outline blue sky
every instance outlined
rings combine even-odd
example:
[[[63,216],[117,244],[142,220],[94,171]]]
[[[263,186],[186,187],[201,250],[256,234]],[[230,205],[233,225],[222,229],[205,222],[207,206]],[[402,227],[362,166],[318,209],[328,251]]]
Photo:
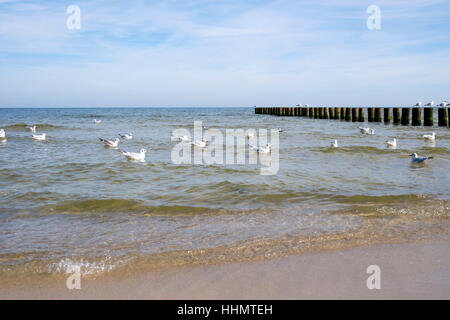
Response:
[[[450,99],[450,1],[446,0],[327,0],[275,0],[222,0],[108,1],[102,0],[80,1],[36,1],[0,0],[0,107],[175,106],[233,106],[309,104],[335,106],[409,106],[419,100],[426,101],[433,99],[437,102]],[[81,8],[81,30],[70,30],[66,27],[67,7],[74,4]],[[367,7],[373,4],[381,8],[381,30],[370,30],[366,27]]]

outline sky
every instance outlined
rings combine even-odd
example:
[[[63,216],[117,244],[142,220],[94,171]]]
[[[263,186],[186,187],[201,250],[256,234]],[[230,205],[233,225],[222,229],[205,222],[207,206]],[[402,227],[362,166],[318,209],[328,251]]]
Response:
[[[308,103],[313,106],[410,106],[419,101],[427,102],[432,99],[437,103],[450,99],[450,1],[446,0],[246,0],[218,0],[110,1],[102,0],[40,1],[0,0],[0,107],[114,107],[125,106],[140,107],[163,106],[285,106]],[[380,29],[370,30],[366,23],[371,14],[366,11],[371,4],[380,7]],[[80,7],[80,29],[69,29],[66,23],[71,14],[66,11],[71,4]]]

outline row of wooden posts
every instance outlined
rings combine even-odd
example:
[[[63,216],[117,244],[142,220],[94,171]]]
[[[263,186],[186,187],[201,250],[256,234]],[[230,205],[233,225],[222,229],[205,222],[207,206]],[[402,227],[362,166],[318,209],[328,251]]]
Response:
[[[429,107],[421,108],[417,107],[409,108],[392,108],[392,117],[391,114],[391,108],[367,108],[313,107],[255,107],[255,113],[282,116],[296,116],[307,117],[317,119],[326,119],[343,120],[357,122],[365,122],[365,110],[367,110],[367,118],[368,122],[378,122],[391,123],[391,119],[394,124],[411,125],[415,126],[422,125],[422,108],[423,110],[423,126],[433,126],[434,122],[433,117],[433,108]],[[450,114],[450,108],[443,108],[438,108],[438,126],[445,126],[450,125],[447,115]]]

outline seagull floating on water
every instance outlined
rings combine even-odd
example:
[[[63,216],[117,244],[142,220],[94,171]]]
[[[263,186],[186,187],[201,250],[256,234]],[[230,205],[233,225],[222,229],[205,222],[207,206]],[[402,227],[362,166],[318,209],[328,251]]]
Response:
[[[46,133],[41,133],[43,134],[38,134],[34,135],[33,133],[32,137],[34,139],[40,141],[45,141],[46,139]]]
[[[271,149],[272,145],[269,143],[264,147],[260,147],[250,146],[251,149],[257,151],[255,152],[266,154],[271,153]]]
[[[5,139],[6,137],[6,133],[4,129],[0,129],[0,139]]]
[[[331,148],[338,148],[338,140],[335,139],[330,145]]]
[[[396,148],[397,146],[397,139],[395,138],[391,139],[393,140],[388,140],[385,142],[387,146],[388,147],[392,148]]]
[[[434,105],[434,101],[432,100],[425,105],[427,107],[432,107]]]
[[[94,124],[101,124],[102,122],[102,120],[99,120],[95,119],[93,120]]]
[[[101,138],[98,139],[106,145],[106,146],[111,147],[117,147],[120,141],[119,137],[114,140],[110,140]]]
[[[120,153],[130,160],[140,161],[144,161],[145,159],[146,154],[147,150],[143,148],[144,149],[141,149],[139,153],[128,152],[123,150],[119,150]]]
[[[419,101],[412,107],[419,107],[423,104],[421,103],[423,102]]]
[[[358,127],[358,129],[360,129],[361,134],[370,135],[374,135],[375,132],[374,129],[372,129],[368,127]]]
[[[192,144],[190,145],[201,147],[199,148],[203,148],[207,146],[207,143],[208,141],[204,139],[200,140],[197,140],[193,142],[189,142]]]
[[[278,132],[281,133],[286,131],[280,128],[278,128]]]
[[[177,141],[188,142],[190,140],[188,136],[187,135],[184,135],[180,136],[172,136],[172,141]]]
[[[119,134],[120,137],[127,140],[131,140],[133,138],[133,134],[129,133],[124,133],[126,134]]]
[[[420,157],[415,153],[413,153],[409,156],[411,156],[411,162],[414,163],[425,163],[427,160],[432,159],[434,158],[432,157]]]
[[[435,132],[430,133],[432,134],[427,134],[423,135],[424,140],[431,141],[435,141],[436,137],[436,136]]]
[[[36,133],[36,125],[28,127],[27,128],[28,130],[34,133]]]

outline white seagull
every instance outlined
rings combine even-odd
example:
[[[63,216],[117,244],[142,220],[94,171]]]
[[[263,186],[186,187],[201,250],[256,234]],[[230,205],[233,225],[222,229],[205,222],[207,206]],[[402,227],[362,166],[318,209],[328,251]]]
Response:
[[[444,101],[437,106],[441,107],[444,107],[449,106],[448,100],[447,102],[446,100]]]
[[[432,159],[434,158],[432,157],[420,157],[415,153],[413,153],[409,156],[411,156],[411,162],[414,163],[425,163],[427,160]]]
[[[27,128],[28,130],[34,133],[36,133],[36,125],[28,127]]]
[[[338,148],[338,140],[335,139],[330,145],[331,148]]]
[[[374,135],[375,132],[374,129],[372,129],[368,127],[358,127],[359,131],[360,129],[361,134],[372,135]]]
[[[412,107],[419,107],[423,104],[421,103],[423,102],[419,101]]]
[[[98,139],[106,145],[106,146],[111,147],[117,147],[120,141],[119,137],[114,140],[110,140],[101,138]]]
[[[387,146],[388,147],[392,148],[396,148],[397,146],[397,139],[395,138],[391,139],[393,140],[388,140],[385,142]]]
[[[278,129],[279,134],[280,133],[285,132],[283,129],[279,128]]]
[[[34,135],[33,133],[32,137],[34,139],[40,141],[45,141],[46,139],[46,133],[41,133],[43,134],[38,134]]]
[[[141,149],[139,153],[127,152],[128,151],[119,150],[120,153],[130,160],[140,161],[144,161],[145,159],[146,154],[147,150],[145,149]]]
[[[204,139],[200,140],[197,140],[193,142],[189,142],[191,143],[191,145],[200,147],[201,148],[207,147],[206,146],[208,141]]]
[[[255,132],[248,132],[247,135],[248,139],[253,139],[255,134],[253,133]]]
[[[432,134],[427,134],[423,135],[424,140],[431,141],[435,141],[436,137],[436,136],[435,132],[430,133]]]
[[[0,139],[5,139],[6,138],[6,134],[4,129],[0,129]]]
[[[119,134],[120,137],[127,140],[131,140],[133,138],[133,134],[129,133],[124,133],[126,134]]]
[[[180,136],[172,136],[172,141],[181,141],[186,142],[190,141],[189,137],[187,135],[184,135]]]
[[[427,107],[432,107],[434,105],[434,101],[432,100],[425,105]]]
[[[102,122],[102,120],[99,120],[95,119],[93,120],[94,124],[101,124]]]
[[[271,149],[272,145],[269,143],[265,146],[267,147],[260,147],[250,146],[251,149],[256,150],[256,152],[266,154],[271,153]]]

